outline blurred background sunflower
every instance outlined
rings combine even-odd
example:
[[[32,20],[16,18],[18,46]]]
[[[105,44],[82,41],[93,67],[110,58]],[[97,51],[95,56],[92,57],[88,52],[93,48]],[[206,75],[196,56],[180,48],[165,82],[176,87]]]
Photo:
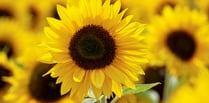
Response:
[[[166,68],[170,70],[170,72],[176,75],[186,74],[195,73],[198,71],[199,65],[205,65],[209,58],[208,59],[209,42],[207,33],[208,27],[208,20],[206,15],[195,10],[192,10],[187,7],[182,7],[178,6],[173,9],[170,7],[165,8],[162,15],[152,19],[152,21],[148,27],[146,37],[147,35],[147,43],[150,44],[150,47],[157,62],[158,61],[162,61],[163,64],[166,64]]]
[[[22,0],[18,0],[14,2],[13,0],[1,0],[0,3],[0,18],[6,18],[12,21],[18,22],[19,24],[19,26],[26,26],[27,22],[28,22],[29,18],[27,18],[27,13],[25,12],[24,3],[23,4]]]
[[[5,18],[1,18],[0,21],[0,51],[6,52],[8,57],[11,58],[17,58],[21,56],[24,52],[27,47],[29,47],[32,39],[28,34],[30,33],[26,31],[25,31],[23,27],[19,26],[20,25],[16,22],[11,21]]]
[[[196,103],[200,102],[203,103],[207,103],[209,100],[209,95],[206,93],[209,91],[207,87],[209,86],[209,81],[208,83],[209,76],[209,72],[207,70],[203,70],[199,73],[198,73],[197,77],[190,78],[190,80],[188,82],[184,83],[177,88],[175,90],[170,97],[169,101],[171,102],[169,103],[183,103],[187,102],[192,103]]]
[[[162,13],[163,8],[166,6],[175,7],[177,5],[181,6],[185,6],[189,4],[190,3],[186,0],[148,0],[144,1],[136,0],[121,0],[122,5],[121,8],[121,9],[125,9],[128,8],[127,13],[126,11],[126,15],[134,15],[133,20],[135,21],[139,21],[143,23],[149,23],[151,18],[156,15],[161,15]],[[112,0],[112,2],[118,1],[116,0]]]
[[[56,4],[64,5],[66,2],[66,0],[40,0],[36,1],[32,0],[23,0],[21,1],[23,5],[22,5],[24,9],[25,14],[26,13],[28,21],[26,24],[27,24],[26,28],[34,32],[42,32],[43,30],[43,28],[46,24],[47,26],[46,17],[52,17],[59,18],[56,7],[58,5]]]
[[[43,77],[43,74],[47,72],[53,65],[45,64],[39,62],[34,59],[34,61],[33,66],[27,66],[30,64],[25,64],[22,68],[14,71],[15,72],[14,75],[9,77],[5,78],[5,81],[9,83],[11,86],[7,92],[8,93],[4,95],[4,99],[6,102],[7,103],[77,103],[75,102],[69,98],[68,94],[64,95],[62,95],[60,94],[60,90],[61,84],[56,84],[56,78],[53,78],[48,75]],[[29,60],[31,60],[30,57]]]
[[[6,80],[5,82],[5,77],[10,77],[14,75],[15,70],[18,70],[19,68],[15,63],[13,60],[9,59],[8,58],[6,53],[4,52],[0,52],[0,62],[1,60],[0,65],[0,101],[1,103],[5,103],[4,99],[3,98],[11,86]]]

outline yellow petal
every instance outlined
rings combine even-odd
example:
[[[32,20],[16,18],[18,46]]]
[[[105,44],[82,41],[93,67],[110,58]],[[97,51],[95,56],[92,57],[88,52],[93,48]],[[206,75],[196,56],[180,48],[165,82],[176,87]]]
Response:
[[[113,13],[115,16],[118,15],[118,14],[121,9],[120,10],[121,6],[121,1],[117,0],[113,5],[113,11],[114,9]]]
[[[118,29],[117,27],[116,32],[121,32],[119,31],[123,30],[123,28],[127,26],[130,22],[132,20],[133,16],[130,15],[130,16],[125,17],[118,26]]]
[[[117,95],[115,96],[121,97],[122,93],[122,88],[121,84],[119,84],[113,80],[112,83],[112,88],[113,92]]]
[[[106,98],[110,98],[110,97],[112,93],[112,80],[110,78],[106,77],[104,82],[105,86],[104,84],[102,88],[104,94],[106,94],[104,95],[108,97]]]
[[[63,82],[62,81],[61,88],[61,95],[63,95],[69,92],[71,88],[70,84],[71,86],[70,81],[65,80],[67,81]]]
[[[102,70],[93,70],[91,73],[90,78],[91,76],[91,80],[93,84],[96,88],[101,88],[103,84],[105,77],[104,72],[103,74]]]
[[[42,55],[38,57],[38,61],[40,61],[44,63],[53,63],[52,56],[50,53],[44,53],[46,54],[42,54]]]
[[[82,81],[85,74],[85,71],[83,69],[79,69],[78,67],[74,69],[78,69],[74,71],[76,72],[73,73],[73,80],[76,82],[81,82]]]
[[[119,70],[116,68],[110,65],[108,68],[104,69],[105,73],[105,75],[106,75],[110,78],[119,83],[124,83],[125,77],[124,73]]]
[[[98,98],[100,97],[102,92],[101,89],[95,88],[93,85],[93,89],[92,87],[94,95],[96,98],[96,99],[100,99]]]
[[[71,22],[69,18],[70,18],[68,14],[69,14],[66,9],[67,8],[62,7],[64,6],[57,5],[57,10],[60,17],[62,21],[65,21],[65,24],[71,24]]]

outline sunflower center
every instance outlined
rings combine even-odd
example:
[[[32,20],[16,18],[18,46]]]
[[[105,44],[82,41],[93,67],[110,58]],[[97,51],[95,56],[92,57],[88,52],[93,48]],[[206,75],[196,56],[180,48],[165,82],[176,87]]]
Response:
[[[185,61],[189,61],[187,60],[191,59],[195,52],[196,46],[196,44],[194,38],[189,34],[187,33],[189,32],[181,31],[175,31],[171,33],[170,33],[168,37],[166,43],[167,41],[167,45],[170,50],[178,57],[182,60]]]
[[[14,56],[14,51],[11,44],[7,42],[3,41],[0,41],[0,51],[3,51],[7,53],[7,57],[11,57]]]
[[[4,9],[0,9],[0,17],[6,17],[13,18],[15,16],[8,10]]]
[[[63,97],[63,96],[60,95],[60,90],[61,84],[56,84],[56,78],[49,77],[51,76],[49,75],[43,77],[42,75],[48,71],[53,65],[43,64],[39,64],[34,70],[31,76],[29,85],[29,89],[31,96],[35,98],[37,100],[45,103],[45,102],[49,103],[47,102],[53,102],[57,101]]]
[[[90,25],[83,27],[83,28],[76,32],[72,39],[71,39],[69,48],[70,52],[70,54],[72,58],[78,66],[82,68],[87,70],[103,68],[111,63],[115,56],[115,50],[116,48],[114,39],[110,36],[109,32],[104,29],[103,27],[96,25]]]
[[[11,76],[11,71],[10,71],[6,68],[4,66],[0,65],[0,78],[1,76],[0,83],[0,90],[1,90],[6,86],[9,84],[7,83],[1,79],[3,78],[1,77],[7,76]]]

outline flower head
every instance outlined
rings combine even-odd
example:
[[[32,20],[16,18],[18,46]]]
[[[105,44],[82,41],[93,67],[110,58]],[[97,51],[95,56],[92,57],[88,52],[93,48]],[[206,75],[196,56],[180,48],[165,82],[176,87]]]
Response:
[[[189,74],[197,72],[198,69],[200,65],[204,65],[208,60],[208,52],[209,48],[208,43],[209,45],[208,38],[209,40],[207,33],[208,32],[207,17],[204,13],[199,12],[195,10],[192,10],[187,7],[180,7],[178,6],[174,9],[168,7],[164,9],[162,16],[160,16],[153,18],[148,28],[147,37],[147,42],[150,46],[152,50],[154,63],[161,64],[165,64],[169,71],[176,75],[181,74]]]
[[[147,50],[143,42],[143,38],[140,34],[143,29],[144,29],[144,25],[137,22],[130,22],[132,17],[132,16],[123,17],[126,10],[120,11],[120,0],[110,5],[110,0],[108,0],[103,3],[102,4],[102,0],[80,0],[76,2],[69,0],[66,8],[61,6],[57,6],[59,17],[60,15],[60,20],[52,18],[47,19],[49,23],[50,27],[46,27],[45,30],[46,38],[41,45],[44,49],[45,53],[39,58],[42,62],[51,63],[57,63],[52,69],[47,72],[48,75],[50,72],[52,77],[57,77],[57,84],[62,82],[61,89],[61,94],[64,94],[70,91],[70,97],[76,96],[80,97],[80,99],[88,95],[89,88],[92,88],[94,95],[98,98],[102,93],[108,97],[110,97],[113,91],[117,96],[121,96],[122,92],[122,87],[123,85],[127,86],[131,88],[135,88],[134,81],[138,81],[137,74],[144,74],[143,70],[141,69],[141,65],[147,62],[146,56]]]

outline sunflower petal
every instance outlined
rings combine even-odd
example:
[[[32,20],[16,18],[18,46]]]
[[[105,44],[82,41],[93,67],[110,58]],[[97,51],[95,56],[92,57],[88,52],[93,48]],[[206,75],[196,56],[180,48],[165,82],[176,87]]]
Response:
[[[91,80],[93,84],[96,88],[101,88],[103,84],[105,77],[104,73],[100,70],[93,70],[91,73],[90,78],[91,76]]]
[[[112,88],[113,92],[117,95],[115,96],[121,97],[122,93],[122,88],[121,84],[116,83],[118,82],[112,81]]]
[[[82,81],[85,74],[85,71],[81,69],[77,68],[74,68],[78,70],[75,70],[74,74],[73,72],[73,80],[76,82],[81,82]]]

